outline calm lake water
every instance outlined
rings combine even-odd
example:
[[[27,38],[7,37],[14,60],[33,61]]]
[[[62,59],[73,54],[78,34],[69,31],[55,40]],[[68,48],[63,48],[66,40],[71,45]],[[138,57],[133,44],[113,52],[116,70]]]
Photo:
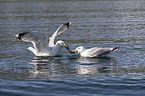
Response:
[[[145,0],[131,0],[117,1],[113,0],[85,1],[57,1],[37,2],[6,2],[0,1],[0,61],[0,96],[69,96],[114,96],[118,95],[123,96],[145,96],[145,5]],[[70,46],[71,50],[81,45],[88,48],[95,47],[110,47],[121,46],[120,49],[110,54],[105,57],[97,58],[82,58],[77,54],[71,55],[64,47],[61,51],[60,56],[56,57],[37,57],[26,48],[33,45],[30,43],[18,41],[14,39],[14,35],[21,32],[29,30],[32,31],[37,31],[45,33],[51,36],[55,30],[59,27],[59,25],[68,22],[72,22],[71,28],[56,38],[56,40],[62,40]]]

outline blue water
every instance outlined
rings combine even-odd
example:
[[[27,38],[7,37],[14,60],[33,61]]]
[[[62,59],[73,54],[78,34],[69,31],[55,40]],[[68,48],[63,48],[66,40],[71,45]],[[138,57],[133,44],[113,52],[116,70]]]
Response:
[[[95,1],[61,1],[57,0],[53,1],[31,1],[19,2],[7,0],[7,1],[1,0],[0,3],[0,61],[0,96],[118,96],[116,95],[125,96],[145,96],[145,45],[144,41],[145,33],[145,26],[144,28],[145,20],[145,1],[141,0],[135,0],[119,1],[111,0],[107,1],[103,0]],[[70,29],[62,34],[55,39],[57,40],[62,40],[69,45],[71,50],[72,50],[79,46],[85,46],[86,48],[97,47],[112,47],[121,46],[120,49],[104,57],[94,58],[82,58],[77,54],[71,55],[64,47],[61,51],[59,56],[55,57],[37,57],[26,48],[33,45],[30,43],[18,41],[13,37],[18,33],[23,32],[28,30],[42,32],[51,36],[59,26],[61,24],[65,23],[67,22],[72,22]]]

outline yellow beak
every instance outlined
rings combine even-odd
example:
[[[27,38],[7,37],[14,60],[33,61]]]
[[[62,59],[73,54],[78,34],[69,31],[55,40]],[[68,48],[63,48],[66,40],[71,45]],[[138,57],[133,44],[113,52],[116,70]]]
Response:
[[[68,47],[67,48],[69,47],[65,44],[64,43],[64,47]]]
[[[68,50],[69,50],[69,48],[66,44],[62,45]]]
[[[71,52],[76,52],[78,50],[75,49]]]

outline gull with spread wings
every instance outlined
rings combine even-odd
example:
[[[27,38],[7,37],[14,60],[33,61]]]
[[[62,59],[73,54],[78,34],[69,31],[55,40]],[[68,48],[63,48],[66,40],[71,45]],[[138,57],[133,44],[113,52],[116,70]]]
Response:
[[[62,47],[68,48],[67,47],[67,46],[64,42],[60,40],[55,43],[57,44],[54,44],[55,37],[57,36],[68,29],[69,29],[71,22],[69,22],[64,24],[63,24],[59,26],[59,27],[49,39],[49,45],[47,41],[48,41],[47,35],[43,33],[39,32],[26,32],[20,33],[16,35],[15,36],[16,39],[26,42],[31,42],[33,44],[34,48],[32,47],[28,47],[29,50],[33,52],[36,56],[55,56],[59,55],[59,53]]]

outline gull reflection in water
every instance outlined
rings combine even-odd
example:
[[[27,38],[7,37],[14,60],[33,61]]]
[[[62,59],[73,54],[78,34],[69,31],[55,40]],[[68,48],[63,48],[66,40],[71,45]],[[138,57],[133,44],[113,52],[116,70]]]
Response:
[[[111,71],[112,70],[113,70],[111,66],[114,66],[114,62],[116,62],[115,58],[106,57],[103,57],[99,58],[80,58],[76,61],[80,64],[78,64],[75,66],[77,70],[77,73],[80,74],[90,75],[90,74],[94,75],[93,74],[103,73],[107,73]]]
[[[68,69],[67,67],[69,66],[67,66],[68,60],[60,57],[35,57],[30,64],[33,64],[35,66],[33,72],[32,72],[34,77],[40,77],[40,79],[43,75],[43,78],[47,78],[48,76],[51,77],[58,77],[56,76],[60,77],[62,73],[63,74],[69,73],[68,72],[67,68]]]
[[[77,76],[82,74],[85,75],[94,75],[102,73],[109,73],[114,69],[110,69],[113,67],[111,66],[117,66],[115,65],[116,61],[115,58],[106,57],[96,58],[84,58],[78,57],[74,58],[62,57],[36,57],[32,60],[31,64],[33,64],[35,66],[33,72],[33,77],[36,78],[36,77],[43,78],[51,78],[56,79],[67,76]]]

